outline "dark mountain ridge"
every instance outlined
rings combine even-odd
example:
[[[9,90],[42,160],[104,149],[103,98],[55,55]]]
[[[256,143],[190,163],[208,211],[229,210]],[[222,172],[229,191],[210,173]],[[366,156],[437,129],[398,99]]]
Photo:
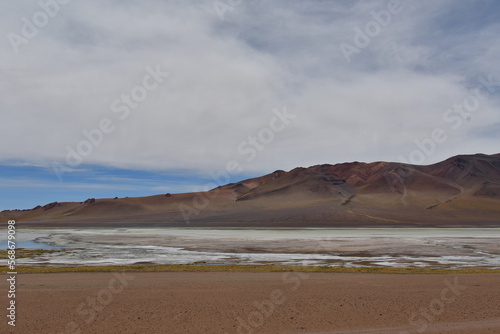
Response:
[[[300,167],[287,172],[280,170],[263,176],[225,185],[203,193],[170,194],[136,198],[104,199],[90,199],[81,203],[53,203],[22,211],[3,211],[0,215],[6,219],[14,219],[31,226],[228,226],[235,227],[262,226],[273,227],[383,226],[500,226],[500,154],[491,155],[478,154],[456,156],[435,164],[424,166],[390,162],[323,164],[306,168]]]

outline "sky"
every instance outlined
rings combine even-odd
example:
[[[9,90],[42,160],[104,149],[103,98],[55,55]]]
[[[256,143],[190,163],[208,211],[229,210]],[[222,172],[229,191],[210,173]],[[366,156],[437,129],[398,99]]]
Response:
[[[42,0],[38,1],[0,1],[0,200],[0,209],[25,209],[55,201],[83,201],[88,198],[130,197],[205,190],[211,187],[273,172],[325,163],[391,161],[427,165],[459,154],[500,153],[500,20],[500,2],[492,0],[349,1],[317,0],[169,0]]]

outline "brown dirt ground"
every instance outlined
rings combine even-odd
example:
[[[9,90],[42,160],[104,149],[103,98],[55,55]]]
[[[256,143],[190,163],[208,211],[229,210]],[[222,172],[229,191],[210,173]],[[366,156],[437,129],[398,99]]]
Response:
[[[313,334],[383,333],[406,334],[410,333],[473,334],[500,333],[500,274],[460,274],[456,275],[426,274],[335,274],[215,272],[189,273],[130,273],[120,277],[124,284],[112,273],[82,273],[26,274],[17,276],[17,312],[16,327],[8,326],[6,317],[7,297],[6,275],[2,277],[0,284],[2,317],[0,332],[25,334],[114,333],[130,334],[135,333],[215,333],[220,334],[245,333],[279,334],[306,333]]]

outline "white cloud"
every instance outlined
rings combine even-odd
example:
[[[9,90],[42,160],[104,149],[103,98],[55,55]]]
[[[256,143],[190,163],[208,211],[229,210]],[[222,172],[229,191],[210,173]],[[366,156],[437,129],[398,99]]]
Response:
[[[190,168],[205,172],[223,169],[228,160],[246,161],[237,151],[238,144],[268,125],[273,109],[285,107],[298,117],[250,163],[243,163],[246,170],[263,172],[275,169],[348,160],[395,160],[415,149],[414,139],[423,140],[435,127],[444,127],[442,115],[453,103],[460,103],[478,83],[477,76],[493,73],[498,66],[498,36],[495,24],[472,27],[462,32],[457,25],[438,28],[448,14],[448,2],[404,2],[406,8],[348,64],[340,51],[339,42],[352,42],[355,27],[371,21],[370,10],[386,9],[386,1],[346,3],[325,1],[286,1],[245,3],[237,7],[222,22],[212,7],[183,1],[91,1],[73,1],[61,8],[60,13],[15,55],[5,37],[1,44],[0,89],[0,156],[3,161],[14,160],[38,165],[65,161],[66,146],[74,147],[83,139],[82,130],[96,128],[103,117],[112,118],[117,128],[85,159],[84,163],[158,170]],[[455,153],[498,152],[497,138],[480,134],[486,125],[500,122],[498,97],[493,96],[481,104],[471,121],[454,131],[428,160],[433,162]],[[122,123],[110,109],[111,102],[141,83],[147,66],[157,65],[172,74]],[[39,9],[36,5],[4,3],[0,4],[1,35],[21,30],[21,17],[31,15]],[[448,32],[450,41],[440,40]]]

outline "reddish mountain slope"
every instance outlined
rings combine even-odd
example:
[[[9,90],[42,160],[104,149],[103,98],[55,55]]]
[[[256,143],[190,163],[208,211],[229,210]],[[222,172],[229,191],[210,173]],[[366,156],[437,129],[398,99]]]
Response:
[[[421,166],[385,162],[363,163],[358,162],[297,168],[289,172],[277,171],[264,176],[222,186],[205,193],[164,195],[136,198],[88,200],[82,203],[52,203],[45,206],[23,211],[3,211],[0,215],[6,219],[12,218],[31,226],[148,226],[217,226],[310,226],[397,225],[430,226],[441,225],[500,226],[500,154],[490,155],[477,154],[469,156],[457,156],[433,165]]]

